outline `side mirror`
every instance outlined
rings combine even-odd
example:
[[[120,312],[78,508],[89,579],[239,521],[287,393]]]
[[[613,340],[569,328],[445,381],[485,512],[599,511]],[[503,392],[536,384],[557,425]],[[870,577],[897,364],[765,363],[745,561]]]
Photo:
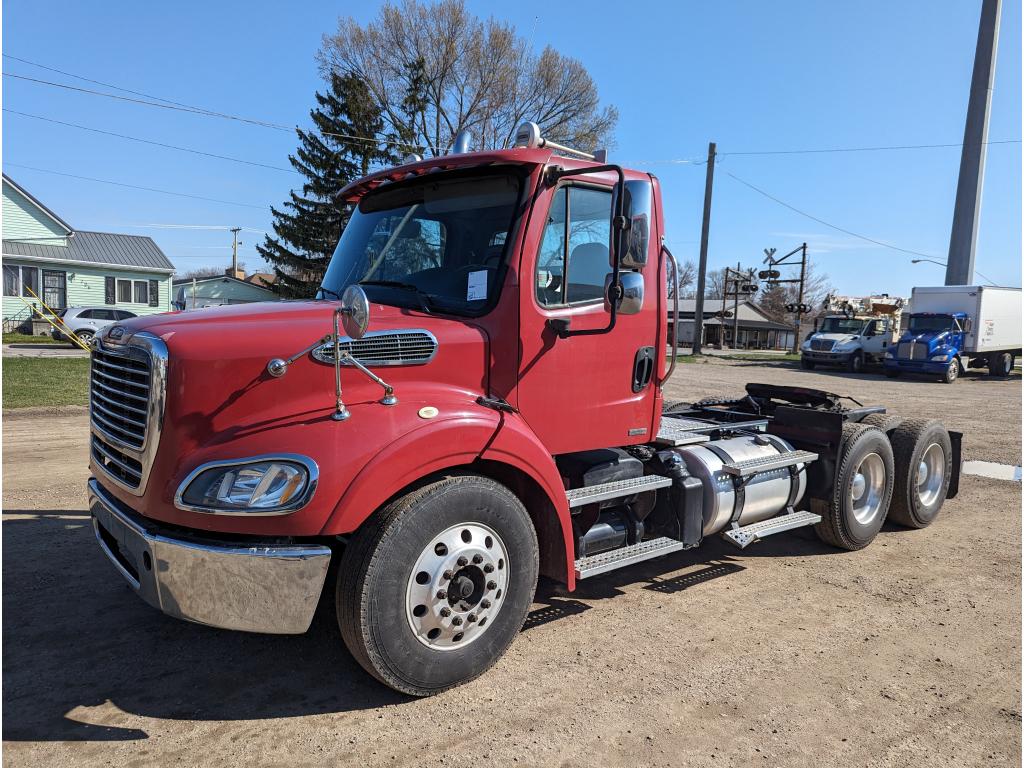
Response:
[[[651,183],[647,181],[632,180],[624,182],[623,214],[626,224],[621,243],[621,252],[619,256],[619,267],[626,269],[642,269],[648,262],[650,223],[652,217],[653,191]],[[611,259],[615,258],[615,248],[610,250]],[[610,267],[614,269],[614,261],[610,261]]]
[[[351,284],[343,292],[341,298],[342,323],[346,334],[353,339],[361,339],[368,328],[370,311],[369,302],[364,290],[357,284]]]
[[[643,307],[644,295],[644,279],[642,274],[635,272],[624,272],[619,274],[619,287],[615,301],[615,307],[618,314],[625,315],[631,315],[639,313]],[[612,286],[614,273],[610,273],[605,277],[604,288],[604,302],[606,311],[611,312],[612,306]]]
[[[965,333],[972,333],[972,318],[966,318],[963,322],[963,329]]]

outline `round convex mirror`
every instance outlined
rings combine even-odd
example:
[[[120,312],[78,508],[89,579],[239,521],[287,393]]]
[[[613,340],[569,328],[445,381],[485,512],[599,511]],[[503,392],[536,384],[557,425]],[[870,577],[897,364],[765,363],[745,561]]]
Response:
[[[366,331],[369,323],[369,315],[370,309],[368,299],[363,289],[359,285],[351,284],[342,293],[341,302],[343,310],[342,321],[345,333],[352,339],[362,338]]]

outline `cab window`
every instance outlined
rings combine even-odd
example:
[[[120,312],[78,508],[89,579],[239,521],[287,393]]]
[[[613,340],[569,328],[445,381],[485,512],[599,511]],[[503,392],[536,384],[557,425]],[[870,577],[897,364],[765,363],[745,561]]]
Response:
[[[605,277],[610,272],[609,259],[610,222],[612,199],[611,191],[577,186],[564,186],[557,191],[549,212],[539,253],[535,278],[537,302],[544,306],[562,306],[602,300]]]

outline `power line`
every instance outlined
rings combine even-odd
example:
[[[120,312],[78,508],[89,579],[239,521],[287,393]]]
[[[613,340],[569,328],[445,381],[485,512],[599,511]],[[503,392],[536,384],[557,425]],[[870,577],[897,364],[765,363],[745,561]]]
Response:
[[[19,168],[71,178],[133,189],[192,199],[263,210],[268,210],[268,206],[251,204],[212,198],[191,194],[136,185],[120,182],[77,175],[15,163],[6,163],[9,167]]]
[[[233,162],[292,173],[299,173],[295,169],[287,168],[204,151],[141,138],[90,127],[33,114],[22,112],[4,107],[3,111],[9,113],[59,125],[75,128],[82,130],[160,147]]]
[[[723,171],[726,175],[782,206],[823,225],[848,235],[880,246],[889,249],[909,254],[921,256],[934,259],[933,255],[892,245],[838,226],[799,209],[785,202],[728,171]]]
[[[781,150],[749,151],[721,152],[717,155],[724,156],[730,155],[735,156],[779,155],[804,154],[841,153],[866,152],[904,150],[940,148],[960,148],[965,145],[960,143],[881,146],[813,149]],[[984,144],[1020,144],[1022,140],[995,140],[984,142]]]
[[[210,117],[215,117],[282,131],[291,132],[296,131],[294,127],[262,120],[223,113],[170,101],[147,95],[146,98],[134,98],[26,76],[3,71],[3,76],[37,84],[93,95],[136,104]],[[331,132],[319,131],[320,135],[351,141],[355,141],[373,144],[386,144],[409,149],[420,149],[420,145],[379,137],[368,137]],[[433,151],[433,147],[425,147]],[[136,92],[119,89],[132,93]]]

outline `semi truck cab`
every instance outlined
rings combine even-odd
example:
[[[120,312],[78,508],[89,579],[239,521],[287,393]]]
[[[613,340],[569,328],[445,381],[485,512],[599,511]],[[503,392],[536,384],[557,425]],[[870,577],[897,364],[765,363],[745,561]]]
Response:
[[[90,508],[98,546],[141,598],[171,616],[218,627],[264,633],[305,633],[325,589],[332,597],[341,638],[362,666],[385,685],[420,697],[476,678],[498,659],[522,628],[540,574],[574,588],[577,581],[693,547],[718,534],[739,548],[797,527],[812,527],[825,542],[850,551],[869,545],[887,518],[911,529],[927,526],[958,488],[960,436],[935,421],[907,420],[829,392],[764,384],[704,401],[665,403],[664,389],[676,366],[667,320],[678,312],[665,287],[677,264],[664,244],[665,224],[658,178],[546,140],[534,124],[525,124],[513,149],[410,159],[351,184],[337,199],[352,212],[315,299],[150,316],[112,325],[93,342],[91,384]]]

